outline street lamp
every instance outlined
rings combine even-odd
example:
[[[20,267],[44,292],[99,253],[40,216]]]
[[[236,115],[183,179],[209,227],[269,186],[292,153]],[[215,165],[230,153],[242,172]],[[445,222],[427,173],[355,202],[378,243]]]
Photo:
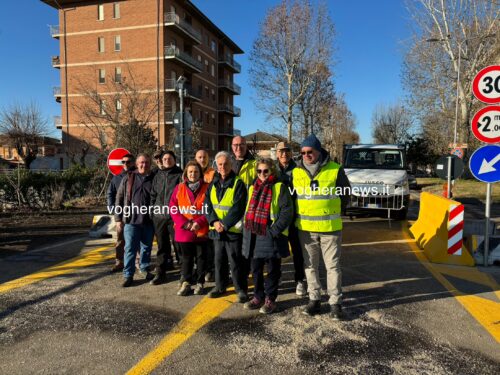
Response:
[[[184,86],[187,80],[184,76],[180,76],[176,82],[176,88],[178,91],[180,102],[180,153],[181,158],[180,162],[182,170],[184,168],[185,138],[184,110],[184,98],[186,94],[186,91]]]

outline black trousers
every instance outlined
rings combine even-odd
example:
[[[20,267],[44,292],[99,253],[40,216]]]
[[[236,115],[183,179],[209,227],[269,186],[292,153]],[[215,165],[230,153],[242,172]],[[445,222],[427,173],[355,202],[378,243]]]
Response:
[[[214,245],[213,240],[208,240],[207,243],[206,270],[206,272],[214,273],[215,271],[215,267],[214,256],[215,258],[214,249]]]
[[[268,258],[252,258],[251,265],[254,282],[254,294],[260,301],[267,297],[273,301],[275,301],[278,294],[279,282],[281,275],[281,258],[273,257]],[[266,265],[268,273],[266,278],[264,278],[264,266]]]
[[[231,270],[231,276],[236,292],[240,292],[241,291],[247,293],[248,285],[249,260],[242,255],[242,238],[241,237],[237,240],[214,240],[215,260],[215,280],[217,289],[222,291],[227,288],[228,260]]]
[[[289,233],[288,238],[292,253],[295,273],[294,276],[296,282],[305,280],[306,276],[305,275],[303,254],[298,235],[298,230],[293,223],[289,228]]]
[[[182,280],[189,282],[192,284],[198,283],[205,284],[206,262],[207,248],[208,242],[190,242],[188,243],[177,243],[179,244],[182,256],[182,265],[181,270]],[[193,270],[195,261],[196,260],[196,274],[195,276]]]
[[[180,254],[179,245],[174,240],[175,237],[174,224],[171,219],[163,218],[155,218],[153,220],[158,247],[157,258],[157,268],[159,272],[165,272],[167,269],[169,264],[171,265],[173,260],[172,255],[172,246],[173,244],[175,255],[177,260],[180,261]]]

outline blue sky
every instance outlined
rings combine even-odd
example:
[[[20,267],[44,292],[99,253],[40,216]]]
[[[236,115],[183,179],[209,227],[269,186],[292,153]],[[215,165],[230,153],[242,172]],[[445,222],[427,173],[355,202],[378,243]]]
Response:
[[[404,97],[400,78],[403,43],[410,35],[409,18],[403,1],[383,0],[328,0],[330,14],[335,24],[337,33],[337,48],[335,78],[337,90],[345,94],[348,105],[357,118],[357,130],[363,142],[371,142],[371,118],[374,108],[381,103],[390,104]],[[0,7],[0,49],[2,57],[0,61],[0,108],[4,107],[15,101],[20,102],[36,101],[52,123],[52,116],[60,114],[61,108],[52,95],[52,87],[60,85],[59,70],[51,67],[51,56],[60,54],[58,41],[50,37],[48,25],[58,23],[57,11],[38,0],[19,0],[15,2],[2,1]],[[267,9],[278,3],[278,0],[193,0],[195,4],[246,52],[250,52],[253,41],[257,37],[259,23],[264,17]],[[242,108],[242,117],[235,119],[235,126],[245,134],[270,128],[252,102],[253,91],[248,83],[248,55],[237,56],[237,61],[242,64],[242,72],[235,80],[242,88],[242,96],[236,97],[235,104]],[[59,133],[55,130],[52,135],[58,137]]]

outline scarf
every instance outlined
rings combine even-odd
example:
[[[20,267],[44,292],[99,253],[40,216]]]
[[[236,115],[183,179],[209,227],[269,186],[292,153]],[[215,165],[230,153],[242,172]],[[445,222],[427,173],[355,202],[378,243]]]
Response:
[[[249,202],[248,210],[245,216],[245,228],[258,235],[266,235],[267,224],[270,216],[270,210],[272,199],[272,187],[275,182],[274,176],[269,176],[265,181],[261,181],[258,177],[255,181],[253,187],[253,192]]]
[[[199,181],[193,183],[188,181],[186,181],[186,183],[190,190],[194,193],[196,192],[200,185],[201,180],[197,180]]]

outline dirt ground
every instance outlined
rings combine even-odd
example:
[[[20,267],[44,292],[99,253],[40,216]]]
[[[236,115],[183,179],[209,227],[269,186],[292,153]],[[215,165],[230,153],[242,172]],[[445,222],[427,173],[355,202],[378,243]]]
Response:
[[[36,247],[40,247],[46,244],[48,245],[63,239],[69,239],[77,236],[86,235],[91,226],[92,219],[95,214],[102,214],[106,212],[104,207],[94,207],[85,209],[74,209],[62,211],[46,212],[24,212],[0,213],[0,258],[6,256],[31,250]]]

